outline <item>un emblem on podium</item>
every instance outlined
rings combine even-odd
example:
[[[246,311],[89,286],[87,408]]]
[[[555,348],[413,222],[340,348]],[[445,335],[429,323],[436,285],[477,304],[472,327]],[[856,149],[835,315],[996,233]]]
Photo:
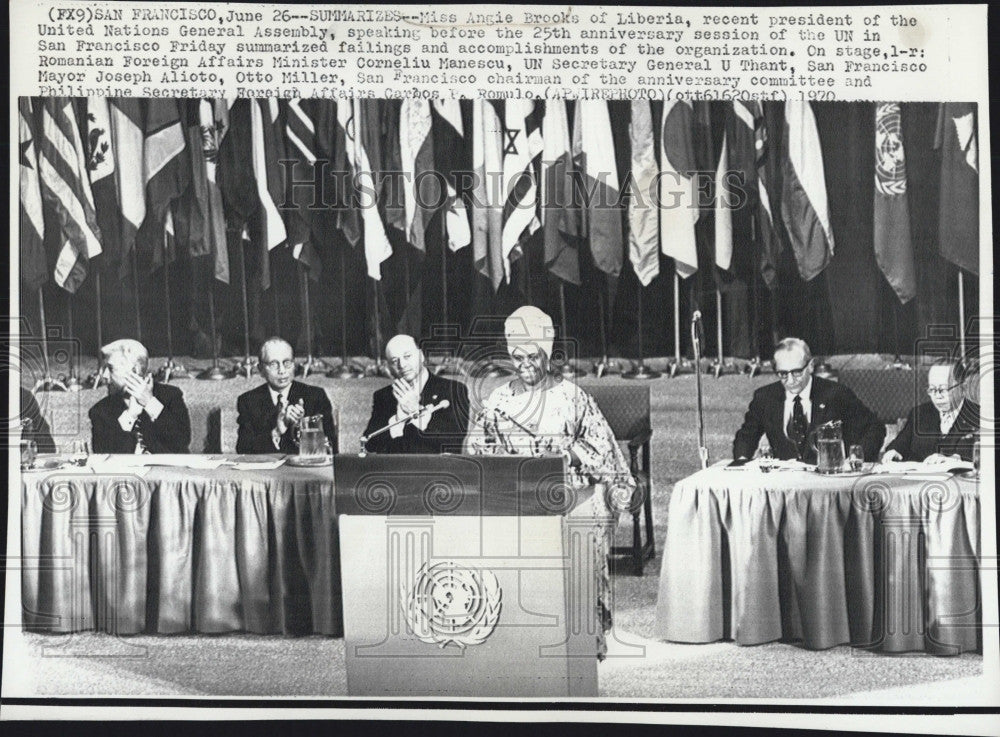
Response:
[[[400,604],[410,630],[422,642],[438,644],[442,649],[452,642],[463,650],[468,646],[482,644],[494,630],[500,616],[502,591],[495,575],[489,571],[478,572],[451,562],[442,562],[432,566],[427,562],[417,571],[412,589],[401,588]]]

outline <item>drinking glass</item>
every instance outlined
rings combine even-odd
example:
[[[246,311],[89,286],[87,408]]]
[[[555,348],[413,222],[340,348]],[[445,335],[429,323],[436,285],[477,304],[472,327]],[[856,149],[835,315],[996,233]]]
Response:
[[[864,462],[864,451],[862,445],[851,445],[849,449],[848,460],[850,471],[858,472],[862,470]]]
[[[976,440],[972,447],[972,461],[975,473],[978,477],[980,471],[981,457],[981,450],[980,441]]]
[[[89,443],[84,440],[72,440],[70,447],[70,454],[72,462],[76,465],[81,467],[85,465],[89,456]]]
[[[37,445],[35,441],[31,439],[22,439],[20,442],[20,451],[21,459],[20,464],[22,470],[27,470],[31,468],[37,454]]]
[[[771,471],[774,466],[774,459],[773,452],[770,446],[766,444],[760,445],[758,456],[759,467],[761,471],[767,473]]]

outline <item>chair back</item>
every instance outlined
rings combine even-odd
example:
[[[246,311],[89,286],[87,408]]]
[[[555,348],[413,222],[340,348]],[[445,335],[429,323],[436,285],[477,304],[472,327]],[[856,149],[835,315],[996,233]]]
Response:
[[[189,446],[189,452],[196,454],[218,454],[222,452],[222,433],[221,429],[222,409],[217,405],[190,405],[189,410],[191,425],[191,442]]]
[[[608,423],[617,440],[628,440],[650,429],[650,387],[645,384],[610,385],[606,384],[594,384],[580,387],[592,396]]]
[[[895,424],[900,418],[905,418],[913,407],[926,400],[926,395],[922,393],[926,385],[927,367],[919,367],[912,370],[886,369],[840,369],[838,380],[853,391],[863,404],[873,411],[881,422],[888,425]]]

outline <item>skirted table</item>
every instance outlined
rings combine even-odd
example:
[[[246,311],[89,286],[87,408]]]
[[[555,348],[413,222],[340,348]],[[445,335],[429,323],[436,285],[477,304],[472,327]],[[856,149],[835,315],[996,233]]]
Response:
[[[674,642],[701,643],[730,639],[743,646],[779,640],[801,643],[805,648],[822,649],[845,644],[885,652],[924,651],[945,656],[982,649],[979,567],[980,505],[978,480],[945,474],[867,474],[824,476],[805,471],[773,471],[712,467],[680,481],[673,489],[657,604],[656,636]]]
[[[273,470],[239,471],[224,467],[216,470],[152,467],[145,476],[68,471],[26,472],[22,478],[22,610],[26,629],[55,633],[95,630],[116,634],[233,632],[343,635],[339,548],[332,467],[294,468],[286,465]]]

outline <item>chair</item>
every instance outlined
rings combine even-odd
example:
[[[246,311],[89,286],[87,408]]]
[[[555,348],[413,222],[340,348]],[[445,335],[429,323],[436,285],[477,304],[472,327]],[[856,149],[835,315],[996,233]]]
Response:
[[[590,385],[581,387],[592,396],[607,421],[617,440],[628,443],[630,469],[638,484],[630,506],[633,526],[633,539],[631,545],[614,545],[611,550],[612,558],[626,558],[631,560],[633,575],[642,576],[645,561],[653,558],[655,553],[650,462],[650,442],[652,431],[650,420],[650,390],[648,385]],[[641,538],[645,526],[645,541]],[[644,524],[641,518],[643,511],[645,515]]]
[[[189,410],[191,425],[191,442],[189,447],[190,453],[201,454],[217,454],[222,452],[222,433],[221,429],[222,411],[220,406],[190,405]]]
[[[839,373],[839,382],[850,388],[865,405],[874,412],[881,422],[887,425],[895,425],[900,419],[905,418],[913,407],[926,399],[921,393],[921,387],[926,385],[927,367],[919,367],[913,370],[879,369],[841,369]]]

